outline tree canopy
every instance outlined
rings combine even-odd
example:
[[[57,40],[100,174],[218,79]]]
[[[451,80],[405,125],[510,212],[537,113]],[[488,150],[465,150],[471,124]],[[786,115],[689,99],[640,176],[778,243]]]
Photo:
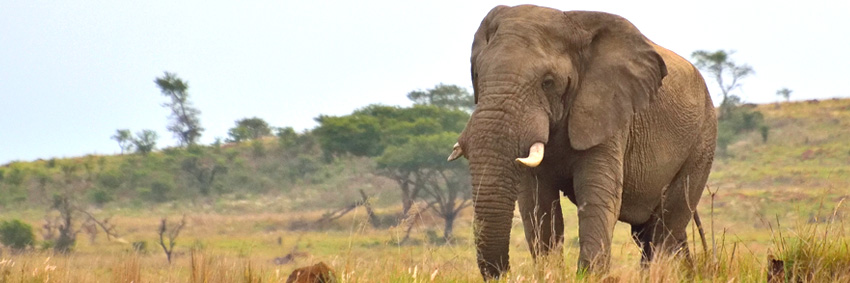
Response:
[[[694,65],[701,70],[707,72],[717,83],[721,91],[722,96],[721,107],[731,102],[729,98],[731,91],[741,86],[740,81],[754,73],[753,68],[746,64],[737,64],[730,58],[734,51],[719,50],[712,52],[701,50],[697,50],[692,53],[692,58],[695,60]],[[722,112],[721,115],[727,114]]]
[[[783,88],[779,90],[777,90],[776,94],[781,97],[786,99],[786,101],[790,101],[790,96],[793,91],[787,88]]]
[[[467,111],[471,113],[475,106],[473,96],[464,88],[454,85],[446,85],[441,83],[435,86],[434,88],[423,91],[423,90],[410,91],[406,96],[417,105],[431,105],[443,108]]]
[[[345,116],[319,116],[316,120],[320,125],[316,128],[315,133],[323,150],[329,154],[351,154],[357,156],[363,156],[376,157],[381,155],[388,146],[405,144],[412,136],[435,134],[446,132],[460,133],[470,115],[463,111],[443,108],[427,105],[417,105],[407,108],[379,105],[370,105]]]
[[[155,149],[158,136],[156,132],[152,130],[143,130],[135,135],[138,137],[132,140],[135,146],[136,152],[143,154],[148,154]]]
[[[228,135],[231,137],[226,141],[231,142],[241,142],[241,141],[257,139],[271,135],[271,129],[266,121],[260,118],[254,117],[252,118],[245,118],[235,121],[236,125],[235,127],[228,130]]]
[[[133,141],[133,137],[129,129],[116,129],[116,134],[111,137],[112,139],[117,141],[121,150],[121,155],[132,150],[134,144]]]

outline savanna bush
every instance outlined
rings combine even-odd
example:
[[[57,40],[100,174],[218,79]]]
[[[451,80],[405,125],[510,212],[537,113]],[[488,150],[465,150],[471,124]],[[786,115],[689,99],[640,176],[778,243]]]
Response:
[[[721,156],[728,156],[727,148],[741,136],[746,133],[758,130],[762,138],[763,142],[766,142],[769,134],[769,128],[765,123],[763,113],[746,107],[734,106],[726,106],[727,114],[720,117],[718,122],[717,145],[718,151]]]
[[[13,220],[0,222],[0,243],[14,250],[22,250],[28,247],[32,247],[35,242],[35,237],[31,226],[19,220],[15,219]]]
[[[105,204],[114,200],[114,196],[113,196],[112,192],[102,188],[98,188],[88,192],[88,197],[94,204],[101,205]]]
[[[161,182],[157,181],[152,184],[150,194],[148,198],[156,202],[166,202],[169,198],[169,194],[173,189],[173,185],[169,183],[165,182]]]

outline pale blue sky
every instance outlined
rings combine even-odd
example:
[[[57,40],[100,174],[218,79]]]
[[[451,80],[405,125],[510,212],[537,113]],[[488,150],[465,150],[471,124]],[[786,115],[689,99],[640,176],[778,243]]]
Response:
[[[340,115],[372,103],[407,105],[406,93],[415,89],[425,89],[441,82],[469,87],[469,53],[473,33],[486,13],[497,4],[520,4],[524,1],[419,1],[413,4],[400,1],[26,1],[0,0],[0,147],[0,164],[15,160],[116,153],[120,149],[110,137],[118,129],[154,129],[160,134],[159,147],[177,144],[166,128],[169,110],[160,106],[166,100],[152,81],[167,70],[188,81],[191,101],[202,111],[203,143],[211,143],[215,137],[224,137],[236,119],[257,116],[276,126],[291,126],[299,130],[316,126],[313,118],[321,114]],[[840,84],[846,81],[850,62],[850,3],[843,1],[537,1],[533,3],[565,10],[596,10],[624,15],[652,40],[686,57],[694,50],[737,49],[734,60],[754,66],[756,75],[744,81],[743,96],[747,102],[776,102],[775,90],[784,87],[794,90],[792,100],[850,96],[850,92]]]

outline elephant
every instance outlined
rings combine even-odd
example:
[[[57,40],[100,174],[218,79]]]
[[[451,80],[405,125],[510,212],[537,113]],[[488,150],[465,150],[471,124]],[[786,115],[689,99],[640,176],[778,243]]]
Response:
[[[476,106],[449,157],[449,161],[462,157],[468,158],[473,194],[473,223],[478,266],[485,279],[497,278],[509,269],[509,240],[515,206],[519,208],[530,252],[536,258],[563,249],[564,222],[560,199],[561,192],[577,207],[579,246],[578,271],[583,272],[607,272],[610,261],[612,235],[617,221],[630,224],[633,238],[640,248],[644,266],[657,253],[688,254],[686,230],[705,187],[714,157],[717,128],[715,109],[703,78],[697,69],[687,60],[647,39],[631,22],[615,14],[587,11],[564,11],[530,5],[499,6],[492,9],[482,21],[474,36],[471,55],[471,74]]]

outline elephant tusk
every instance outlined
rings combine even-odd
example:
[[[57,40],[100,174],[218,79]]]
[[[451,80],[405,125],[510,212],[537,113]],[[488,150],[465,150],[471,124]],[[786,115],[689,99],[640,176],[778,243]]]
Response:
[[[545,145],[541,142],[537,142],[532,145],[530,149],[529,156],[525,158],[517,158],[516,161],[521,163],[526,166],[531,167],[537,167],[541,162],[544,156],[544,149]]]
[[[462,155],[463,155],[463,151],[460,146],[459,143],[457,143],[453,146],[453,150],[452,152],[448,158],[447,161],[453,161],[457,159]]]

